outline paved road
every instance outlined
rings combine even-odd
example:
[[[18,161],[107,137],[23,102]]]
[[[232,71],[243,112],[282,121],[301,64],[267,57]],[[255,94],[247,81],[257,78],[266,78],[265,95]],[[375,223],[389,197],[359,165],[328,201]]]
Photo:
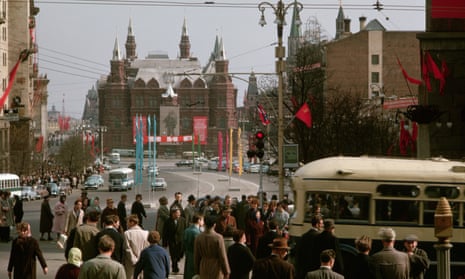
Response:
[[[180,191],[184,193],[184,202],[189,194],[193,194],[197,197],[209,194],[213,196],[229,194],[233,197],[239,198],[243,194],[257,194],[259,179],[259,174],[246,174],[241,177],[234,175],[230,178],[225,172],[221,173],[213,172],[202,172],[202,174],[195,174],[190,170],[186,168],[178,168],[174,167],[174,161],[165,161],[159,160],[158,163],[160,167],[160,176],[164,176],[168,183],[168,190],[161,192],[151,192],[146,188],[138,189],[143,195],[146,204],[147,218],[144,222],[144,227],[152,230],[155,226],[155,218],[158,205],[158,199],[161,195],[165,195],[171,204],[175,192]],[[51,241],[41,241],[40,245],[49,266],[49,275],[44,275],[39,267],[37,273],[37,279],[54,278],[57,270],[65,261],[63,251],[57,247],[55,242]],[[39,230],[40,206],[42,201],[38,200],[24,203],[25,216],[24,221],[31,223],[33,237],[37,239],[40,237]],[[0,279],[7,278],[7,268],[11,243],[0,243]],[[102,203],[100,207],[105,208],[105,199],[111,197],[117,202],[121,193],[115,192],[109,193],[105,187],[97,191],[89,191],[89,197],[99,196]],[[277,194],[276,177],[263,177],[263,184],[264,191],[270,194]],[[81,191],[76,189],[68,198],[68,204],[72,205],[75,199],[79,198]],[[182,278],[184,264],[183,259],[180,264],[181,273],[177,274],[171,274],[169,278]],[[129,199],[127,206],[128,211],[134,198],[135,191],[128,193]],[[50,203],[52,207],[57,202],[57,198],[53,198]]]

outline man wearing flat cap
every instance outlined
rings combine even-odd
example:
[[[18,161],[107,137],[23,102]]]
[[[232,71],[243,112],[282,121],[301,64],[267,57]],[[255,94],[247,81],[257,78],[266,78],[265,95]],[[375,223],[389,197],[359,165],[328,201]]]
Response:
[[[410,234],[412,235],[407,235],[404,239],[404,251],[408,254],[410,262],[410,279],[423,279],[425,271],[429,268],[430,262],[427,254],[424,250],[417,247],[419,239],[416,235]]]
[[[280,278],[293,279],[295,276],[295,271],[294,266],[285,260],[285,258],[290,248],[288,246],[287,239],[283,237],[278,237],[273,240],[272,244],[270,244],[271,250],[271,255],[265,258],[260,259],[256,260],[253,266],[252,275],[252,279],[282,279]]]
[[[396,234],[392,228],[381,228],[378,233],[383,245],[383,249],[372,256],[372,261],[374,274],[376,279],[390,279],[394,278],[399,279],[408,279],[410,272],[410,264],[408,255],[395,249],[394,246]]]

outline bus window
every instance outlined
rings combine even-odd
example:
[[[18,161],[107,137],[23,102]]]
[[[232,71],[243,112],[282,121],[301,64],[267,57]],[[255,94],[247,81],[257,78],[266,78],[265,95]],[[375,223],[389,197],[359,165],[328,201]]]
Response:
[[[425,189],[425,194],[430,198],[438,198],[445,197],[449,199],[454,199],[458,197],[460,192],[459,188],[457,187],[434,186],[433,186],[427,186]]]
[[[341,193],[325,193],[307,192],[305,222],[311,222],[311,218],[315,215],[321,215],[325,218],[330,218],[338,220],[350,219],[351,220],[368,221],[369,203],[369,196],[361,194]]]
[[[415,185],[396,185],[386,184],[382,184],[377,187],[377,192],[381,194],[382,196],[401,197],[417,197],[419,194],[419,187]]]
[[[437,206],[438,202],[436,201],[427,201],[429,202],[424,202],[423,219],[423,223],[426,225],[430,225],[434,226],[434,216]],[[449,202],[452,211],[454,223],[456,226],[457,222],[458,216],[458,203],[454,202]]]
[[[392,221],[405,222],[418,222],[418,201],[400,200],[376,200],[376,222]]]

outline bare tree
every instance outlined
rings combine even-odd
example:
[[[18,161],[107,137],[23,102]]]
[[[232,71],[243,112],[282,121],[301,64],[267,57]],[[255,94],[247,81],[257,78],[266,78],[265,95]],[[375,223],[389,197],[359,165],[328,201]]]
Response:
[[[92,158],[89,146],[83,143],[82,137],[78,136],[73,136],[64,141],[60,148],[59,152],[56,157],[57,163],[61,165],[65,169],[71,172],[77,172],[81,171],[86,167],[92,164]]]

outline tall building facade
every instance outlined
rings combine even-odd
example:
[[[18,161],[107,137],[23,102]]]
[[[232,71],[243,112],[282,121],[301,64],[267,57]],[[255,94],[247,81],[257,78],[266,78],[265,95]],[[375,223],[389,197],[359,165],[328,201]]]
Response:
[[[46,155],[46,150],[42,149],[42,144],[46,135],[46,124],[47,120],[46,113],[47,86],[48,82],[47,77],[39,74],[35,58],[37,47],[35,43],[35,19],[40,10],[34,5],[34,1],[7,1],[1,0],[0,5],[0,43],[1,47],[0,80],[2,92],[7,97],[0,112],[0,171],[21,174],[29,174],[34,167],[36,161],[39,165]],[[13,79],[9,82],[10,74]],[[14,76],[12,69],[16,69]]]
[[[220,131],[224,136],[231,128],[236,129],[238,125],[236,106],[237,91],[233,84],[229,72],[229,62],[226,57],[222,40],[216,39],[214,49],[209,61],[203,67],[197,58],[191,56],[191,47],[186,20],[182,27],[179,49],[179,57],[171,60],[166,53],[158,52],[149,53],[145,58],[138,58],[136,52],[136,41],[131,20],[130,21],[125,45],[126,57],[122,57],[118,39],[115,40],[112,58],[110,62],[111,70],[109,75],[98,82],[99,118],[99,124],[108,127],[105,136],[104,149],[109,150],[116,148],[134,149],[135,120],[137,115],[143,117],[144,127],[149,126],[146,117],[151,116],[152,135],[153,131],[153,115],[156,119],[156,135],[162,140],[157,147],[157,156],[164,156],[179,155],[183,152],[192,150],[192,142],[187,138],[193,135],[200,139],[201,151],[212,156],[217,155],[218,147],[218,135]]]
[[[401,62],[403,67],[411,76],[420,78],[420,68],[419,43],[416,37],[417,32],[393,31],[388,31],[375,19],[364,25],[365,18],[360,18],[361,28],[359,32],[352,34],[348,28],[343,37],[339,39],[330,42],[325,45],[326,51],[325,55],[326,65],[326,90],[336,90],[358,94],[367,99],[388,96],[405,97],[417,94],[416,89],[409,90],[398,64],[397,57]]]

